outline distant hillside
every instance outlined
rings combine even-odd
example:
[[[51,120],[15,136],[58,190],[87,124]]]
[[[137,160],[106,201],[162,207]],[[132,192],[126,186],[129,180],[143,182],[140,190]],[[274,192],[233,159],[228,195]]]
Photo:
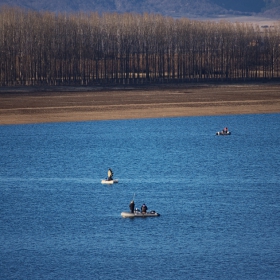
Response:
[[[263,0],[212,0],[211,2],[215,3],[215,4],[220,6],[225,9],[228,10],[243,12],[254,13],[258,13],[262,11],[262,10],[266,5],[265,1]]]
[[[6,5],[11,6],[16,6],[27,9],[41,11],[65,12],[90,11],[96,11],[100,13],[109,12],[116,12],[120,13],[131,12],[141,13],[145,12],[150,13],[158,13],[169,16],[178,17],[213,17],[221,14],[226,15],[249,15],[264,12],[268,16],[280,17],[279,9],[280,7],[280,0],[199,0],[201,1],[193,0],[110,0],[35,0],[0,0],[0,6]]]
[[[280,19],[280,5],[277,7],[276,7],[269,9],[265,10],[262,15],[269,18],[275,18]]]
[[[280,0],[264,0],[266,3],[266,5],[264,9],[263,10],[263,15],[267,17],[275,18],[280,19]]]
[[[145,12],[152,13],[160,13],[160,14],[173,16],[180,15],[210,15],[214,14],[227,13],[225,9],[214,3],[209,0],[172,0],[174,1],[166,0],[90,0],[62,0],[58,1],[54,0],[39,0],[35,1],[29,0],[0,0],[0,4],[5,4],[35,10],[47,10],[57,12],[93,11],[104,12],[118,12],[122,13],[127,12],[134,12],[141,13]]]

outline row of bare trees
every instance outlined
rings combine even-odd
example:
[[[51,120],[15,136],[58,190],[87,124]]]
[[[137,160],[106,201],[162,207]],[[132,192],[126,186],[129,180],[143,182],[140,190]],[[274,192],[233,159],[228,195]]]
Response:
[[[0,11],[0,82],[1,86],[20,85],[91,85],[97,83],[123,83],[127,84],[153,82],[171,82],[231,80],[253,80],[266,78],[271,79],[280,77],[280,23],[275,23],[274,27],[262,30],[256,25],[241,23],[193,21],[185,18],[175,19],[158,15],[120,14],[106,14],[100,15],[96,13],[58,14],[46,12],[37,12],[11,8],[5,8]]]

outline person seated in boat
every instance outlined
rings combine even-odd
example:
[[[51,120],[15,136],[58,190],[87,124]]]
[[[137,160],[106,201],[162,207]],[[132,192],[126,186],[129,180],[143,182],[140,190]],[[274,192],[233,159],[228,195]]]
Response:
[[[141,211],[142,213],[146,213],[148,209],[148,208],[145,203],[141,206]]]
[[[135,205],[134,200],[132,200],[129,205],[130,211],[132,213],[134,213]]]
[[[107,179],[108,181],[113,180],[113,172],[109,167],[108,171],[107,175],[108,175]]]
[[[223,130],[223,133],[227,134],[228,132],[228,128],[226,126]]]

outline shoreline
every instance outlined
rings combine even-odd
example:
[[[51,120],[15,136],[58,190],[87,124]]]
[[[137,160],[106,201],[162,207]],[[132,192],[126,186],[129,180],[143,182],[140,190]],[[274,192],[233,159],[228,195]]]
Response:
[[[133,119],[179,117],[190,116],[200,116],[244,114],[257,114],[280,113],[280,83],[242,83],[238,84],[189,84],[136,86],[88,87],[30,87],[0,88],[0,125],[66,122]]]

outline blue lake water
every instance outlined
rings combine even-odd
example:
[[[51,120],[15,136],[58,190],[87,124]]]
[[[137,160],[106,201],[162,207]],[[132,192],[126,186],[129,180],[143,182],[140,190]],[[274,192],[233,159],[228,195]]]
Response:
[[[153,119],[0,126],[0,279],[181,279],[280,279],[280,114],[246,115]],[[135,194],[136,208],[145,202],[150,210],[157,210],[162,215],[156,218],[124,219],[119,213],[130,210],[128,206]],[[100,183],[101,179],[106,177],[109,166],[114,172],[114,178],[119,179],[119,184],[107,186]],[[229,136],[216,136],[215,133],[225,126],[233,133]]]

